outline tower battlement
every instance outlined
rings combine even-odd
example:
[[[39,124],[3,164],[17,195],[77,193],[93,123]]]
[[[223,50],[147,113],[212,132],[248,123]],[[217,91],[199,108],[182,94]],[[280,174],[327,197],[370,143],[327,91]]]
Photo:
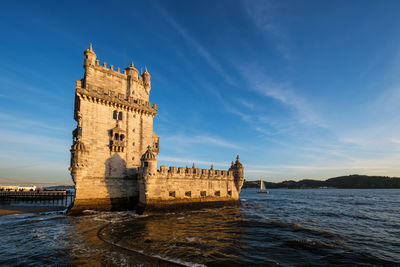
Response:
[[[160,166],[157,172],[159,177],[164,176],[167,178],[174,176],[181,178],[187,178],[210,179],[216,179],[214,180],[233,178],[233,171],[221,170],[208,169],[192,168],[185,167],[165,166]]]
[[[121,74],[121,69],[105,63],[100,64],[91,44],[88,49],[84,51],[84,74],[82,79],[76,80],[74,118],[78,124],[72,133],[71,162],[69,169],[75,185],[76,195],[73,207],[69,210],[69,214],[74,214],[86,209],[105,210],[137,209],[142,211],[156,208],[178,206],[184,203],[236,203],[244,180],[243,175],[243,167],[238,159],[229,170],[199,169],[194,167],[190,168],[161,166],[157,169],[157,155],[159,151],[159,136],[153,132],[153,118],[157,115],[158,105],[150,103],[151,76],[146,67],[140,75],[132,62]]]

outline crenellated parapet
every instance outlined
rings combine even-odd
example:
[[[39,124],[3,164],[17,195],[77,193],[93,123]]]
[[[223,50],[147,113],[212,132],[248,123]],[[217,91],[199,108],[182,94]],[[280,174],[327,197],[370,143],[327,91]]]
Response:
[[[97,58],[96,54],[93,50],[92,44],[90,44],[89,48],[84,51],[84,67],[87,71],[87,69],[92,68],[96,70],[104,73],[108,75],[113,75],[120,78],[125,79],[133,78],[143,85],[147,85],[150,86],[150,75],[145,67],[145,71],[140,75],[136,68],[134,66],[132,61],[130,67],[127,67],[121,74],[121,70],[119,67],[115,68],[113,64],[108,67],[106,62],[101,63]]]
[[[124,70],[121,73],[121,69],[119,67],[115,68],[112,64],[108,67],[106,61],[101,64],[99,60],[95,60],[95,65],[89,66],[96,70],[102,72],[107,75],[112,75],[119,78],[127,80],[130,78],[132,78],[140,84],[144,86],[147,82],[150,86],[150,81],[147,81],[148,73],[147,68],[145,68],[145,72],[141,75],[140,76],[138,71],[134,72],[133,73],[129,71],[129,67]]]
[[[82,81],[76,81],[76,94],[86,100],[100,104],[110,106],[127,110],[138,113],[142,113],[150,115],[154,117],[157,113],[158,107],[156,103],[152,105],[150,101],[146,101],[142,99],[136,99],[132,97],[126,97],[126,95],[121,93],[117,93],[112,90],[97,88],[95,88],[88,86],[88,88],[82,88]]]
[[[167,178],[178,177],[184,179],[209,179],[213,180],[234,179],[233,171],[222,170],[206,169],[182,167],[169,166],[160,166],[156,173],[159,178]]]

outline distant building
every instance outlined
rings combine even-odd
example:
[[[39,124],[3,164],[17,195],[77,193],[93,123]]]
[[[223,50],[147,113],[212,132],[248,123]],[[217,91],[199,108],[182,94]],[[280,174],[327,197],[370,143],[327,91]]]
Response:
[[[4,185],[0,185],[0,191],[36,191],[36,186],[12,186]]]
[[[244,179],[243,174],[243,166],[240,162],[238,157],[229,170],[199,169],[193,164],[192,168],[182,168],[162,166],[158,169],[157,164],[157,156],[159,152],[159,137],[153,132],[153,119],[157,114],[157,104],[152,104],[148,101],[151,88],[151,77],[146,67],[140,75],[133,63],[121,73],[120,68],[114,69],[113,65],[107,66],[106,62],[101,65],[91,46],[84,53],[84,77],[76,83],[74,118],[77,122],[77,126],[73,133],[73,144],[71,148],[71,163],[69,169],[76,188],[76,198],[70,214],[86,209],[105,210],[116,210],[138,208],[142,210],[147,209],[172,208],[177,205],[202,203],[204,205],[220,202],[237,202]]]

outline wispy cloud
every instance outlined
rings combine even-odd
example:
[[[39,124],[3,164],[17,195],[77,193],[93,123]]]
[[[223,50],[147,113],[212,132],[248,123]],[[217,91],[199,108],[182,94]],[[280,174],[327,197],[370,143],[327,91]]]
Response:
[[[275,1],[269,0],[270,1],[260,0],[255,0],[253,1],[244,1],[245,10],[248,16],[253,22],[263,35],[264,34],[275,42],[277,50],[281,53],[284,58],[290,61],[293,57],[290,46],[289,37],[286,33],[281,22],[282,18],[280,10],[278,5]]]
[[[239,102],[241,104],[251,110],[254,110],[254,104],[249,102],[250,101],[248,101],[244,99],[240,99]]]
[[[179,135],[176,135],[172,136],[168,136],[164,137],[164,140],[178,144],[198,144],[211,145],[219,147],[232,148],[239,149],[240,147],[223,139],[215,137],[202,135],[192,136]]]
[[[263,72],[262,68],[250,65],[243,68],[241,72],[242,72],[249,85],[249,90],[266,97],[274,99],[292,109],[295,111],[300,123],[303,123],[321,127],[327,127],[327,125],[313,109],[311,104],[306,99],[302,97],[292,88],[288,82],[280,83],[272,81],[270,77]]]
[[[58,152],[64,152],[68,149],[68,145],[66,140],[47,136],[48,135],[43,135],[24,133],[14,131],[0,130],[0,142],[7,144],[7,145],[16,144],[22,145],[26,147],[26,149],[33,149],[39,152],[41,151]]]
[[[0,121],[3,126],[7,126],[4,128],[10,128],[27,129],[31,130],[33,128],[39,128],[52,131],[61,132],[65,132],[66,130],[65,128],[57,127],[54,126],[43,122],[38,120],[29,120],[19,117],[13,116],[8,114],[4,114],[0,113]]]
[[[283,165],[279,164],[275,165],[254,165],[248,164],[246,167],[245,172],[251,175],[251,177],[262,175],[272,180],[281,180],[282,178],[289,177],[288,179],[300,179],[311,178],[313,179],[328,178],[335,176],[353,174],[387,175],[392,176],[400,171],[400,165],[397,164],[400,159],[399,156],[386,155],[380,160],[374,159],[361,158],[350,160],[321,162],[320,164],[314,164],[310,165],[306,164],[294,165]]]
[[[230,165],[230,163],[228,162],[216,162],[200,160],[191,158],[173,157],[166,156],[162,155],[160,155],[158,159],[159,161],[168,163],[177,164],[182,164],[187,165],[191,167],[193,163],[201,165],[211,166],[212,165],[215,167],[223,168],[227,169]]]
[[[211,67],[225,80],[228,84],[235,85],[235,81],[233,77],[226,72],[223,68],[204,46],[199,43],[182,25],[178,23],[170,13],[164,8],[160,5],[156,5],[157,9],[162,16],[167,22],[168,24],[172,26],[177,33],[186,41],[189,46],[195,50],[198,54],[202,56]]]

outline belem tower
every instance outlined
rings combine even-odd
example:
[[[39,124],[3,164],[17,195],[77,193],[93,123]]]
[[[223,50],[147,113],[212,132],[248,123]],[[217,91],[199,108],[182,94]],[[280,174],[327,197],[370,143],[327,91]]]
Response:
[[[228,170],[202,169],[195,168],[194,163],[192,168],[157,166],[157,156],[159,152],[159,136],[153,132],[153,119],[157,114],[157,104],[152,105],[149,101],[151,86],[151,76],[146,68],[141,75],[132,63],[121,73],[120,68],[114,69],[113,65],[100,64],[91,45],[84,53],[84,77],[76,83],[74,118],[77,122],[77,126],[73,133],[73,143],[71,151],[70,173],[75,184],[76,196],[73,206],[69,210],[68,214],[76,214],[88,209],[97,210],[118,210],[135,209],[140,212],[149,210],[196,206],[204,206],[225,203],[238,203],[240,191],[244,181],[243,168],[238,157]]]

